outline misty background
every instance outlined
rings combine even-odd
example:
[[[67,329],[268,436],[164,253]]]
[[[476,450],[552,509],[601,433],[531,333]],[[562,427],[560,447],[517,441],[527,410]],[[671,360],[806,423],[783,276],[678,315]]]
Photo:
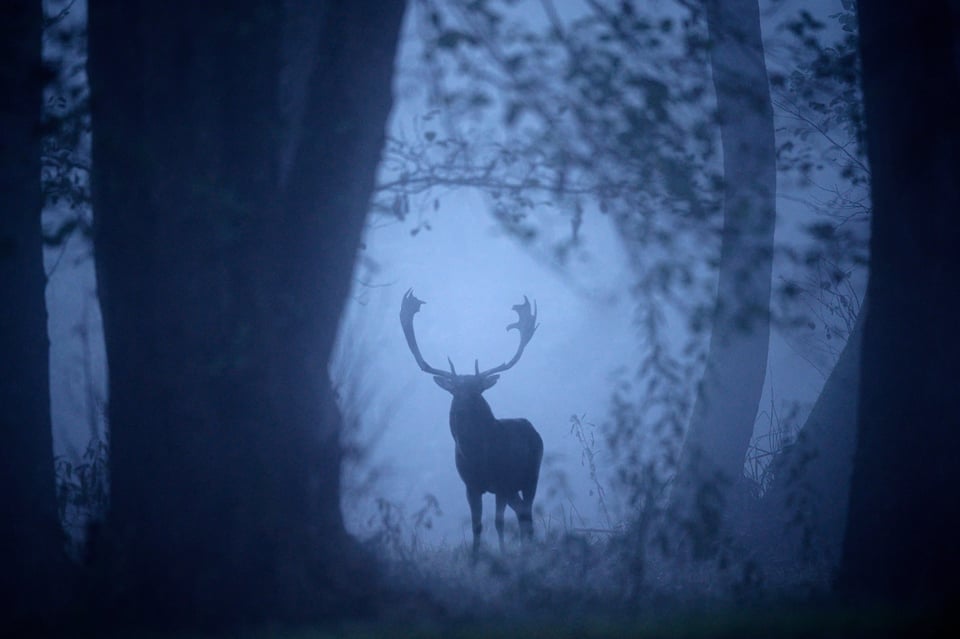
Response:
[[[0,625],[36,634],[306,628],[342,630],[352,623],[439,633],[488,627],[584,629],[595,619],[613,624],[599,635],[672,632],[708,620],[693,636],[736,633],[796,634],[797,625],[863,633],[937,627],[956,597],[960,423],[956,281],[960,199],[952,177],[960,147],[957,7],[948,0],[895,8],[846,0],[668,0],[645,2],[590,0],[245,0],[230,5],[16,0],[0,27],[0,189],[8,201],[0,227],[0,291],[8,309],[0,325],[0,426],[7,442],[0,461],[11,507],[0,527]],[[544,443],[530,542],[525,521],[540,445],[524,422],[494,423],[494,417],[529,419]],[[511,509],[499,546],[491,494],[484,497],[482,536],[474,496],[492,488]],[[495,386],[470,374],[506,363]],[[537,310],[534,330],[524,300]]]
[[[436,497],[441,514],[416,531],[422,543],[440,546],[458,545],[469,537],[469,514],[453,461],[453,442],[448,428],[449,396],[418,370],[399,330],[399,300],[409,287],[428,303],[417,319],[420,343],[427,361],[444,366],[448,355],[461,372],[471,370],[474,358],[487,368],[508,358],[516,348],[516,335],[503,330],[514,316],[510,308],[526,295],[538,303],[540,327],[519,365],[485,394],[497,417],[527,417],[545,440],[545,459],[535,517],[538,527],[608,529],[619,524],[623,506],[612,484],[611,456],[604,446],[602,427],[608,421],[612,391],[644,355],[644,345],[635,328],[629,264],[613,222],[602,213],[584,216],[575,257],[561,261],[542,248],[518,241],[491,213],[493,202],[477,189],[448,187],[424,195],[404,221],[374,215],[368,223],[349,303],[341,323],[340,344],[331,372],[350,423],[350,442],[362,455],[344,471],[348,489],[342,503],[350,530],[362,536],[379,527],[378,499],[396,503],[407,517],[424,506],[427,495]],[[91,247],[84,235],[76,235],[45,253],[51,348],[51,403],[58,455],[79,463],[90,437],[103,437],[106,372]],[[790,419],[780,427],[793,432],[800,429],[843,345],[826,322],[813,322],[798,334],[796,327],[772,332],[766,378],[753,438],[764,451],[774,415]],[[422,47],[411,8],[397,57],[396,98],[388,130],[389,136],[423,135],[428,108],[417,57]],[[815,180],[803,185],[790,174],[778,178],[777,244],[792,247],[805,241],[807,227],[818,214],[817,205],[840,181],[839,168],[826,165],[817,168]],[[770,71],[790,62],[782,50],[784,16],[791,16],[791,2],[773,2],[763,15]],[[580,417],[595,448],[609,516],[602,512],[580,441],[572,430],[572,416]],[[842,7],[838,2],[795,2],[827,26]],[[65,28],[85,24],[85,2],[72,2],[63,18]],[[774,282],[795,278],[796,264],[779,258],[774,264]],[[517,9],[538,28],[546,24],[543,10],[530,2]],[[59,209],[45,211],[46,226],[75,214],[66,200]],[[50,57],[77,56],[58,41],[47,38],[44,49]],[[555,3],[565,18],[584,10],[579,2]],[[797,115],[784,107],[774,112],[779,126],[787,126]],[[685,338],[683,321],[677,317],[670,325],[677,342]],[[854,293],[862,297],[865,273],[853,273]],[[486,528],[491,529],[493,500],[485,505]]]

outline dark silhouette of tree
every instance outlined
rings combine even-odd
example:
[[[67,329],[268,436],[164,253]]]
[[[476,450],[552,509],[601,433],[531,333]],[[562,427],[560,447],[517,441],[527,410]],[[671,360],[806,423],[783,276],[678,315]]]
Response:
[[[859,3],[859,13],[867,150],[871,168],[873,208],[870,249],[869,311],[864,324],[858,427],[849,514],[838,583],[842,591],[856,596],[924,604],[956,603],[960,553],[957,537],[960,520],[960,468],[956,456],[960,440],[960,338],[960,300],[955,293],[960,266],[960,224],[957,219],[960,204],[960,78],[957,54],[960,38],[958,4],[944,0],[924,3]]]
[[[0,483],[4,490],[4,505],[0,525],[0,591],[4,592],[0,606],[0,628],[38,620],[41,613],[57,608],[66,575],[64,541],[57,517],[53,469],[53,454],[49,396],[47,319],[44,295],[46,277],[43,268],[41,221],[42,198],[40,180],[42,91],[46,77],[41,60],[42,3],[20,0],[5,4],[0,25],[0,191],[3,201],[0,217],[0,375]]]
[[[89,8],[89,71],[92,103],[94,239],[109,371],[112,501],[95,562],[109,609],[129,623],[216,626],[356,613],[370,597],[372,574],[343,525],[340,509],[340,419],[326,371],[347,293],[391,105],[391,77],[404,2],[340,1],[327,3],[254,1],[232,3],[227,10],[208,3],[159,3],[145,0],[120,3],[92,1]]]

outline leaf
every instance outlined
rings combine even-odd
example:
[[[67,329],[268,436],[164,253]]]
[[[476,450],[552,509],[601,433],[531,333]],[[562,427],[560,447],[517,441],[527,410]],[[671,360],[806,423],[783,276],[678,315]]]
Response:
[[[524,106],[518,101],[514,101],[509,104],[504,118],[506,125],[513,126],[524,108]]]
[[[808,231],[815,239],[823,241],[831,239],[834,235],[835,229],[833,225],[828,223],[816,223],[808,226]]]
[[[457,30],[450,29],[444,32],[439,35],[436,41],[436,45],[440,48],[445,49],[454,49],[462,43],[467,44],[476,44],[476,39],[470,34]]]
[[[487,106],[491,104],[492,102],[491,98],[486,94],[481,92],[474,92],[470,97],[469,103],[471,107],[478,108]]]

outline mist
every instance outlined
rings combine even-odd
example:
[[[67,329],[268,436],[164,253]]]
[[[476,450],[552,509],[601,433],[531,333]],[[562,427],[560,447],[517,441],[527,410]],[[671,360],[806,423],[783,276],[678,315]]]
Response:
[[[895,635],[940,631],[954,617],[958,475],[950,457],[957,439],[955,258],[958,83],[956,7],[947,2],[885,10],[849,1],[481,2],[242,2],[230,8],[51,0],[17,3],[3,32],[4,141],[0,171],[9,219],[0,229],[0,280],[9,317],[0,327],[8,359],[0,376],[10,513],[3,526],[3,630],[53,636],[207,633],[427,634],[547,632],[558,636],[791,635],[800,621],[813,634]]]

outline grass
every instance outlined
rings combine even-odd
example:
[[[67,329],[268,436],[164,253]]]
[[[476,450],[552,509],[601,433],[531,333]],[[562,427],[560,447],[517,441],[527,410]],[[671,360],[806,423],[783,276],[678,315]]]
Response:
[[[167,634],[145,635],[146,639],[219,639],[227,636],[238,639],[375,639],[382,637],[397,639],[483,639],[490,637],[544,639],[598,639],[632,637],[654,639],[849,638],[926,637],[948,636],[955,617],[909,609],[883,609],[808,603],[760,608],[753,607],[689,608],[637,611],[631,614],[590,616],[577,620],[552,620],[548,618],[511,620],[466,621],[439,623],[386,620],[343,624],[328,627],[268,628],[252,629],[227,635],[197,635]]]

